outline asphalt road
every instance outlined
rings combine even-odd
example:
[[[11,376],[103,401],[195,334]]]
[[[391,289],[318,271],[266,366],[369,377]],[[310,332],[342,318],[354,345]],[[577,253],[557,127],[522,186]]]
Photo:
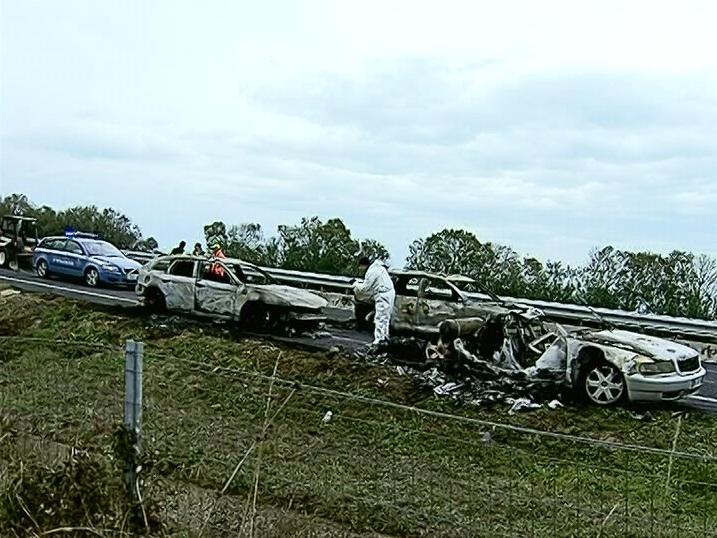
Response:
[[[90,288],[83,283],[71,280],[51,278],[41,279],[34,272],[24,271],[17,272],[0,268],[0,284],[4,283],[26,291],[38,293],[48,293],[68,298],[105,306],[132,308],[142,305],[133,289],[114,287]],[[329,333],[319,337],[304,337],[278,338],[292,343],[320,349],[328,350],[337,345],[349,350],[364,346],[372,340],[372,335],[338,328],[339,325],[352,319],[351,313],[341,309],[327,309],[327,316],[331,322],[336,323],[338,327],[332,327]]]
[[[65,280],[53,279],[41,279],[34,273],[26,271],[15,272],[10,270],[0,269],[0,282],[29,292],[49,293],[69,298],[108,306],[135,307],[141,305],[133,289],[107,288],[90,289],[84,284]],[[371,335],[331,327],[328,334],[318,338],[298,337],[282,339],[292,343],[326,350],[339,345],[345,349],[354,349],[370,342]],[[717,412],[717,364],[705,364],[708,373],[703,387],[699,395],[685,400],[687,406]],[[332,308],[328,313],[330,321],[345,322],[350,316],[344,311]]]

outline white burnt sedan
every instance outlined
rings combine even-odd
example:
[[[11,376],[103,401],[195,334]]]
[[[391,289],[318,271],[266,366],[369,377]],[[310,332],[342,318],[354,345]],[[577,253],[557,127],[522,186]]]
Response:
[[[560,372],[564,377],[566,384],[590,402],[603,406],[615,404],[625,400],[633,402],[654,402],[675,401],[697,393],[702,387],[706,373],[697,350],[673,341],[628,331],[613,329],[598,330],[590,329],[576,329],[569,332],[557,325],[557,332],[549,332],[528,346],[535,352],[539,352],[542,343],[548,344],[530,370],[548,370]]]

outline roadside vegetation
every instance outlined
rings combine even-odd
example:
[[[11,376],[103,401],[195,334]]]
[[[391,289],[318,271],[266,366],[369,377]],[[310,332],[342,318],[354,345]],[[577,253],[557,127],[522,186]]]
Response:
[[[445,229],[412,242],[407,260],[393,260],[394,265],[404,265],[408,268],[470,276],[499,295],[550,301],[702,319],[714,319],[717,315],[717,258],[676,250],[668,254],[624,251],[608,245],[588,252],[584,265],[575,267],[556,261],[545,261],[522,256],[510,247],[481,239],[467,230]],[[350,229],[339,217],[323,221],[316,216],[304,218],[296,225],[279,225],[274,236],[267,236],[260,223],[226,224],[220,221],[204,225],[197,223],[197,233],[208,243],[220,242],[228,255],[266,266],[343,275],[356,275],[356,262],[360,253],[390,260],[390,253],[377,239],[355,239]],[[157,248],[157,241],[151,237],[145,237],[130,217],[112,208],[84,207],[80,206],[59,210],[46,206],[38,207],[20,193],[0,200],[0,214],[17,212],[36,217],[41,235],[62,233],[66,227],[98,233],[121,248],[151,251]],[[189,245],[195,239],[187,238]]]
[[[545,408],[509,416],[509,405],[461,406],[422,391],[390,364],[380,365],[335,354],[301,351],[266,340],[234,337],[221,325],[200,325],[180,318],[147,318],[139,312],[104,310],[60,298],[20,293],[0,297],[0,536],[26,536],[71,527],[75,536],[128,536],[148,530],[160,536],[249,536],[289,536],[713,536],[717,534],[717,465],[714,444],[717,428],[713,417],[674,408],[653,408],[645,420],[645,409]],[[117,434],[123,412],[124,372],[123,346],[126,338],[144,341],[142,472],[142,506],[124,497],[122,443]]]

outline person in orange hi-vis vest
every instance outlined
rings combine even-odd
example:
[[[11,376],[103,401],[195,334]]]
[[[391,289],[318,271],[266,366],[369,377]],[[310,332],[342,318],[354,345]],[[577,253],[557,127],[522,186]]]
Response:
[[[211,267],[210,272],[214,275],[218,277],[223,278],[225,274],[224,268],[218,263],[214,263]],[[215,244],[212,248],[214,258],[224,258],[226,257],[223,252],[220,244]]]

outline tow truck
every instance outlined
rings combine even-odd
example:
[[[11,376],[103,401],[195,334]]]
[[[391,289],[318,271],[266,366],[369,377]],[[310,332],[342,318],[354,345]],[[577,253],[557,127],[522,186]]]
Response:
[[[37,223],[37,219],[29,217],[14,215],[5,215],[0,222],[0,268],[7,268],[18,269],[21,267],[29,267],[32,263],[33,252],[38,243]]]

